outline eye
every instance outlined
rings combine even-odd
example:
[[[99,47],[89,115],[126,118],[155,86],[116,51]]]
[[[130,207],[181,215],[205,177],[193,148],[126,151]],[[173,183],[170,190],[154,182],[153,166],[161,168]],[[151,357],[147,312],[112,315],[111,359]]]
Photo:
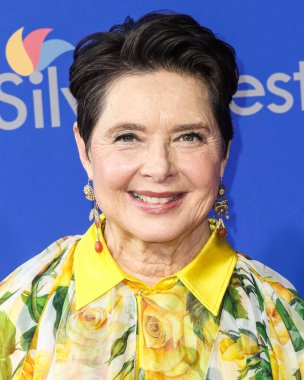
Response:
[[[193,132],[189,132],[191,133],[187,133],[182,135],[177,139],[185,142],[189,142],[202,141],[204,136],[199,133]]]
[[[116,142],[120,141],[128,143],[131,142],[135,142],[133,141],[138,140],[138,138],[135,134],[131,133],[123,133],[122,135],[116,136],[114,142]]]

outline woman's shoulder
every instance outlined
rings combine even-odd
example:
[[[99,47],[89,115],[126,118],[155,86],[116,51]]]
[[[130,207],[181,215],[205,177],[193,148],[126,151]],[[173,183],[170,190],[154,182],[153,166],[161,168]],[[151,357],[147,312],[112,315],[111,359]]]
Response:
[[[237,254],[237,259],[231,279],[223,300],[219,332],[217,339],[218,345],[216,349],[219,354],[213,358],[220,358],[220,363],[214,359],[211,369],[221,367],[230,378],[233,365],[240,375],[238,378],[264,379],[300,379],[303,374],[304,332],[304,302],[300,297],[291,283],[279,273],[260,262],[241,254]]]
[[[51,287],[51,283],[55,282],[58,275],[61,274],[65,263],[67,263],[74,250],[74,248],[81,237],[80,235],[69,236],[63,237],[55,241],[47,247],[40,253],[25,262],[8,275],[4,280],[0,282],[0,310],[7,301],[15,296],[22,294],[31,289],[35,279],[40,279],[43,277],[45,282],[49,282],[48,288]]]
[[[47,309],[51,310],[51,320],[47,321],[51,323],[52,318],[55,318],[54,323],[54,328],[56,327],[60,317],[63,306],[73,289],[73,255],[76,243],[82,236],[70,236],[59,239],[50,245],[39,254],[30,259],[15,270],[0,283],[0,341],[5,343],[2,361],[2,371],[0,370],[0,378],[2,373],[8,378],[15,378],[14,374],[23,362],[28,350],[34,348],[37,340],[38,331],[37,327]]]
[[[274,309],[279,313],[285,322],[293,320],[301,327],[299,331],[304,332],[304,301],[299,294],[291,282],[275,270],[257,260],[250,259],[248,256],[237,253],[238,258],[233,275],[232,284],[241,287],[250,299],[255,298],[261,311],[265,311],[270,318]],[[304,340],[303,342],[303,350],[304,348]]]
[[[264,282],[275,283],[280,283],[283,287],[294,290],[295,288],[292,283],[278,272],[270,267],[261,262],[257,260],[253,259],[246,255],[241,253],[237,253],[237,258],[238,258],[236,266],[236,270],[240,270],[241,268],[244,270],[250,271],[251,275],[257,277],[260,281]]]

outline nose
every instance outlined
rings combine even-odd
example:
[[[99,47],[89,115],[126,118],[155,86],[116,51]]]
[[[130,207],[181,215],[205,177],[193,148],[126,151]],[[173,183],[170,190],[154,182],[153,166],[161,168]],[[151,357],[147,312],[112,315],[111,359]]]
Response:
[[[145,157],[140,170],[140,174],[144,177],[149,178],[155,182],[160,183],[165,181],[176,174],[176,167],[174,161],[173,153],[168,146],[164,143],[155,142],[154,144],[150,144],[145,153]]]

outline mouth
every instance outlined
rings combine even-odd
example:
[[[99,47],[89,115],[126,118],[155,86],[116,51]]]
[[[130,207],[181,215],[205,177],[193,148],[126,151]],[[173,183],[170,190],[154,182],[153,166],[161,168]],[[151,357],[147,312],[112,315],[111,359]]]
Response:
[[[147,192],[141,193],[131,191],[130,194],[132,197],[144,203],[153,204],[155,205],[160,204],[166,204],[180,199],[186,194],[182,192],[176,193],[178,192],[172,193],[157,193]]]

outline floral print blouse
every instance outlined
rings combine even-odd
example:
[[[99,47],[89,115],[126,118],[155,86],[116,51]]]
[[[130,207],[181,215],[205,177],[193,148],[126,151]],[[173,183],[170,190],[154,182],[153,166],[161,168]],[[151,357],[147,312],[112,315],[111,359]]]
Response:
[[[206,244],[193,260],[180,271],[150,287],[122,271],[112,257],[102,236],[103,251],[100,255],[94,251],[95,233],[93,226],[84,235],[64,238],[55,242],[40,254],[18,268],[0,284],[0,380],[78,379],[83,380],[192,380],[291,379],[298,380],[304,378],[304,302],[288,281],[269,268],[234,251],[224,238],[218,237],[214,230]]]

